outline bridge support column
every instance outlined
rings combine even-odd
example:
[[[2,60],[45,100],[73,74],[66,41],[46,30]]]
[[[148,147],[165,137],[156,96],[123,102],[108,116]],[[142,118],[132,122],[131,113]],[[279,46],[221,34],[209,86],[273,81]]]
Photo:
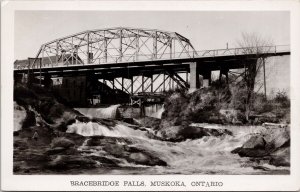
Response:
[[[205,70],[202,75],[203,77],[203,86],[206,87],[210,86],[211,84],[211,71],[209,70]]]
[[[222,75],[225,75],[226,79],[226,81],[227,85],[229,80],[228,75],[229,69],[225,68],[222,68],[220,69],[219,80],[220,85],[222,82]]]
[[[200,63],[194,62],[192,63],[190,63],[190,87],[189,91],[192,92],[199,88],[200,88],[199,74],[198,67],[199,69],[198,64]]]

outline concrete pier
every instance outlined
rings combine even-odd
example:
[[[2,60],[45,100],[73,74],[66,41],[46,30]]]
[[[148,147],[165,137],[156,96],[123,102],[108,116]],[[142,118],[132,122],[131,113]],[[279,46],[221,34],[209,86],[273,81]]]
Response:
[[[199,88],[200,88],[199,71],[199,63],[195,62],[191,63],[190,64],[190,87],[189,92],[192,92]]]

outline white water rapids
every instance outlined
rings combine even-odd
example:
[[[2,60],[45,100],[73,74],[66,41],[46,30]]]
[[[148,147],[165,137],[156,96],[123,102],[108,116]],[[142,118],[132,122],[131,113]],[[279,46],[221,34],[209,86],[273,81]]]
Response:
[[[25,120],[26,116],[26,109],[25,111],[24,107],[20,106],[15,102],[14,103],[14,131],[17,131],[21,129],[22,127],[23,121]]]
[[[103,118],[115,119],[117,116],[117,110],[120,105],[118,103],[117,105],[113,105],[109,107],[105,108],[74,108],[78,111],[88,117],[92,117]]]
[[[147,151],[164,161],[169,165],[165,167],[161,166],[147,167],[143,169],[134,169],[142,166],[130,164],[125,162],[121,164],[129,169],[117,169],[109,170],[108,174],[262,174],[267,174],[261,170],[253,169],[249,164],[248,158],[243,157],[243,159],[236,154],[232,154],[231,151],[236,148],[242,146],[245,141],[251,137],[251,135],[261,132],[265,128],[261,126],[229,126],[205,124],[198,125],[193,123],[191,126],[200,126],[208,128],[221,129],[227,129],[232,131],[233,135],[226,135],[218,137],[206,136],[200,139],[190,140],[175,143],[151,139],[147,135],[147,131],[136,130],[127,126],[125,123],[117,122],[117,124],[111,128],[92,122],[85,123],[77,121],[68,127],[67,132],[72,133],[76,133],[85,136],[99,135],[113,137],[126,137],[135,142],[131,146]],[[268,164],[262,165],[269,168],[272,172],[283,168],[277,168]],[[97,153],[93,147],[93,154],[103,155],[101,147]],[[83,147],[88,148],[88,146],[84,146]]]

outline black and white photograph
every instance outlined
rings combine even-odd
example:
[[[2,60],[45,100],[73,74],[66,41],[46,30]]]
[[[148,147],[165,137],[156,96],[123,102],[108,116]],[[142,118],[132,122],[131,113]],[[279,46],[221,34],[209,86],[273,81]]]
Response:
[[[291,55],[296,54],[292,51],[291,28],[291,11],[287,10],[113,10],[26,10],[18,9],[14,11],[13,35],[13,62],[4,64],[11,69],[12,112],[13,126],[5,132],[10,132],[12,140],[12,162],[11,175],[16,176],[51,176],[148,175],[170,176],[177,175],[211,176],[216,175],[230,176],[234,175],[245,176],[291,176],[293,163],[291,156],[291,135],[298,124],[293,123],[292,115],[293,89],[300,88],[291,85],[292,61]],[[186,185],[199,186],[203,185],[199,180],[189,184],[178,181],[177,185]],[[129,186],[150,186],[142,182],[129,184]],[[78,181],[72,181],[70,185],[83,185]],[[158,182],[156,186],[164,186],[164,182]]]

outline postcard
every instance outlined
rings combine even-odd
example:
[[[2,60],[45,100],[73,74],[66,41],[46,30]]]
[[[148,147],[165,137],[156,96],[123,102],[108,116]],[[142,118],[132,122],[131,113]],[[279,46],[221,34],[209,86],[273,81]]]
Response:
[[[1,165],[2,190],[29,191],[210,191],[259,190],[294,191],[300,188],[299,146],[300,126],[299,112],[300,42],[300,5],[299,1],[126,1],[2,1],[1,8]]]

